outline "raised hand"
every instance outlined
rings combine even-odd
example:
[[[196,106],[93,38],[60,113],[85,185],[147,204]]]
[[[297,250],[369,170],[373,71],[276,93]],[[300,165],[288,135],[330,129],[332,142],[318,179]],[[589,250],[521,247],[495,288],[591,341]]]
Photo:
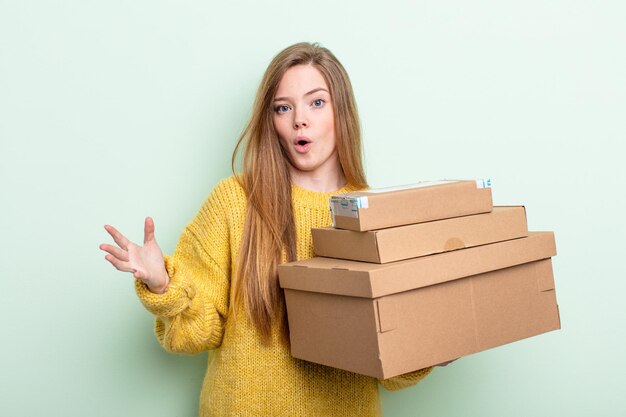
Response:
[[[109,225],[104,226],[105,230],[111,235],[117,246],[106,244],[102,244],[98,247],[109,254],[104,257],[108,261],[118,270],[132,273],[135,278],[145,283],[152,292],[157,293],[164,293],[170,280],[166,270],[162,252],[155,239],[154,232],[154,223],[152,218],[148,217],[145,219],[144,232],[144,245],[140,246],[130,241],[114,227]]]

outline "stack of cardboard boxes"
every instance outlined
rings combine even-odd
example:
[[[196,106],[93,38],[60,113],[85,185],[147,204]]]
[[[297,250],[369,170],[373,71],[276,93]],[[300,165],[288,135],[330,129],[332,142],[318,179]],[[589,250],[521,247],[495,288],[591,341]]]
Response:
[[[561,328],[550,258],[556,254],[553,232],[528,232],[524,207],[493,207],[489,182],[478,181],[446,181],[351,193],[332,197],[330,202],[334,228],[313,229],[314,250],[319,257],[278,266],[280,285],[285,289],[292,355],[298,358],[383,379],[413,371],[514,341]]]

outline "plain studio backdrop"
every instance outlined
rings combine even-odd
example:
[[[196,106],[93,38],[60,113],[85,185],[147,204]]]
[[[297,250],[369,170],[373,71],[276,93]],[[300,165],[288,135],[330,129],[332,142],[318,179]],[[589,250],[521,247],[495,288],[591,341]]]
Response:
[[[0,325],[0,416],[195,416],[207,355],[188,356],[167,354],[153,336],[153,319],[135,297],[131,276],[114,271],[97,245],[109,240],[102,224],[111,223],[140,243],[144,216],[154,216],[159,243],[170,254],[183,228],[219,179],[230,175],[230,156],[248,116],[263,71],[276,52],[297,41],[318,41],[338,55],[352,78],[363,127],[366,170],[370,184],[377,187],[448,178],[492,178],[495,205],[525,204],[530,230],[555,230],[558,255],[552,260],[563,329],[469,356],[435,372],[417,386],[397,393],[381,392],[385,416],[625,416],[626,358],[625,269],[626,205],[624,154],[626,99],[626,8],[623,1],[417,1],[377,2],[320,0],[314,2],[104,1],[0,0]]]

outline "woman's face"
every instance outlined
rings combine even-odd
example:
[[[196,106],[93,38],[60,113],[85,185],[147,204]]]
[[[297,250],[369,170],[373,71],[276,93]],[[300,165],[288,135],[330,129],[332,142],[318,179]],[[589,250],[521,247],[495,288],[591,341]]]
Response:
[[[280,140],[282,146],[288,155],[289,161],[295,169],[309,173],[315,176],[322,175],[332,172],[339,168],[339,164],[336,148],[333,105],[328,87],[321,73],[313,65],[297,65],[286,71],[280,82],[273,101],[273,123]]]

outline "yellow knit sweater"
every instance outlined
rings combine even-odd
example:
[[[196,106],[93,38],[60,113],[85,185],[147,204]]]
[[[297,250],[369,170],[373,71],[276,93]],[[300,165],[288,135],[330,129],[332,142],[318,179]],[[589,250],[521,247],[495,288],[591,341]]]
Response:
[[[209,349],[208,364],[200,397],[200,416],[290,416],[380,416],[381,412],[376,379],[293,358],[280,339],[278,328],[274,329],[271,345],[264,344],[244,310],[236,314],[237,319],[229,319],[228,310],[231,272],[238,256],[246,209],[246,198],[243,190],[234,178],[230,177],[220,182],[205,201],[196,216],[184,229],[173,255],[165,257],[166,267],[171,280],[166,292],[160,295],[151,292],[137,279],[134,286],[143,305],[156,316],[155,333],[161,345],[168,351],[192,354]],[[328,201],[331,194],[354,191],[353,187],[347,186],[332,193],[318,193],[292,185],[293,206],[297,231],[297,259],[306,259],[314,256],[310,228],[331,225]],[[388,389],[400,389],[414,384],[430,373],[431,367],[380,382]]]

